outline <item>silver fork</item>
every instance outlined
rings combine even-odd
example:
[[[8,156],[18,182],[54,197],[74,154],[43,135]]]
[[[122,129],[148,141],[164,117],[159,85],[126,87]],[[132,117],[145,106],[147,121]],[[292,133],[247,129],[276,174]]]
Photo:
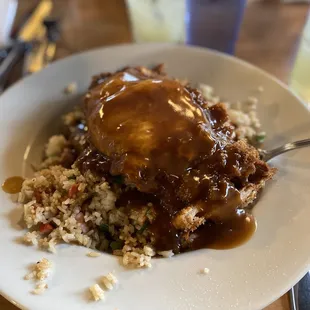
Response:
[[[268,161],[273,158],[279,155],[289,151],[310,146],[310,139],[303,139],[305,140],[294,141],[296,142],[287,143],[281,146],[271,150],[268,150],[258,149],[261,159],[267,162]]]
[[[310,309],[310,274],[309,272],[289,291],[290,303],[290,310],[303,310]],[[271,159],[279,155],[289,151],[310,146],[310,139],[303,139],[305,140],[294,141],[296,142],[287,143],[281,146],[271,150],[258,149],[261,159],[267,162]]]

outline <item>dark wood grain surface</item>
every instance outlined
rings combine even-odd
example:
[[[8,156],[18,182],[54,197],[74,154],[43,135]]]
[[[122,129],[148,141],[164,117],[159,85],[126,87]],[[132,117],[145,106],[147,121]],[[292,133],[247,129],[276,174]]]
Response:
[[[308,5],[304,4],[285,5],[276,0],[249,0],[237,46],[236,55],[241,58],[264,69],[285,82],[288,82],[300,36],[308,13]],[[58,42],[56,60],[75,53],[97,47],[121,43],[131,42],[132,38],[124,0],[113,0],[113,6],[110,0],[54,0],[53,16],[58,18],[60,22],[61,36]],[[33,0],[19,0],[19,7],[15,23],[18,24],[26,11],[37,1]],[[288,296],[285,295],[264,310],[289,310]],[[0,310],[16,310],[18,309],[0,296]]]

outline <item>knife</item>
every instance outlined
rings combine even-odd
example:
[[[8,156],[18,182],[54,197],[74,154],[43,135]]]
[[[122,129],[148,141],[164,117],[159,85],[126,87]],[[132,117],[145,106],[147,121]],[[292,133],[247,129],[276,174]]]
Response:
[[[50,14],[52,7],[52,0],[41,0],[41,1],[28,19],[27,21],[19,32],[17,38],[19,42],[30,43],[35,41],[39,37],[43,35],[44,27],[43,22],[44,18]],[[25,46],[22,44],[15,44],[12,48],[8,55],[2,62],[0,66],[0,89],[3,88],[7,80],[9,74],[12,68],[21,58],[24,54],[25,50]]]
[[[310,272],[307,272],[307,274],[291,289],[289,294],[290,298],[290,309],[293,310],[309,310],[310,308]]]

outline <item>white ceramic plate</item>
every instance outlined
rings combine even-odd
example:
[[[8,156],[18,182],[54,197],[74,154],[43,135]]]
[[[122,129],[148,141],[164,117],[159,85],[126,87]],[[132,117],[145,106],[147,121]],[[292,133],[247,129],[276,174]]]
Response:
[[[59,246],[57,256],[18,243],[16,239],[24,233],[17,224],[22,211],[10,201],[10,197],[0,191],[0,224],[1,228],[0,243],[0,292],[21,307],[34,310],[75,309],[141,310],[174,309],[184,310],[191,309],[230,309],[259,310],[279,297],[301,278],[309,266],[310,220],[310,149],[303,149],[281,156],[271,163],[280,170],[274,180],[269,183],[254,212],[258,222],[257,232],[249,242],[238,248],[224,251],[202,250],[176,256],[171,259],[155,259],[152,269],[126,270],[119,263],[117,258],[106,254],[96,258],[86,257],[87,249],[75,246]],[[114,70],[126,65],[148,65],[162,62],[166,64],[169,73],[175,76],[188,79],[194,83],[199,82],[211,84],[222,97],[232,101],[245,99],[250,95],[257,95],[257,87],[261,86],[266,90],[260,95],[259,114],[268,136],[266,146],[270,147],[288,141],[310,137],[310,125],[309,112],[305,106],[279,82],[257,68],[231,57],[204,49],[156,44],[144,45],[128,45],[97,50],[71,57],[55,63],[47,69],[16,84],[0,97],[0,181],[10,176],[29,174],[29,164],[39,159],[44,139],[57,130],[57,116],[68,108],[68,98],[61,92],[70,82],[76,82],[80,93],[85,91],[92,75],[104,71]],[[43,296],[33,296],[29,292],[35,284],[23,280],[28,265],[46,256],[54,262],[55,270],[49,282],[49,288]],[[96,282],[98,277],[114,270],[119,280],[119,288],[106,294],[106,301],[96,303],[88,300],[87,288]],[[208,275],[199,274],[204,267],[211,269]]]

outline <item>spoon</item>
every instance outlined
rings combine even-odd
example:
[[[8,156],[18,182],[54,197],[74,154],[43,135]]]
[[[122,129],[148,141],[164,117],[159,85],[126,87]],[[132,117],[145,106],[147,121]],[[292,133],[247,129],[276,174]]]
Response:
[[[290,298],[290,310],[304,310],[309,309],[310,305],[310,272],[308,272],[302,280],[301,280],[291,289],[289,294]],[[310,139],[303,139],[305,140],[294,141],[296,142],[287,143],[277,148],[270,150],[266,150],[258,149],[261,159],[267,162],[268,161],[273,158],[288,151],[309,146],[310,146]]]
[[[260,158],[266,162],[275,157],[286,152],[293,150],[310,146],[310,139],[303,139],[305,140],[294,141],[296,142],[287,143],[281,146],[271,150],[268,150],[258,149],[259,155],[260,153]]]

